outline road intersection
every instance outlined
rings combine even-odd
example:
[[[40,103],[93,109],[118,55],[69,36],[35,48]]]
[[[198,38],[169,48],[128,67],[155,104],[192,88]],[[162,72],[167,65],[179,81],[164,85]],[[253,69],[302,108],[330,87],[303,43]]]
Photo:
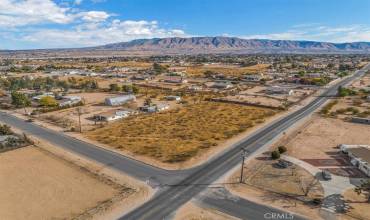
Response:
[[[267,125],[232,147],[201,165],[187,170],[167,170],[152,166],[136,160],[80,140],[71,137],[62,133],[41,127],[33,123],[30,123],[4,112],[0,112],[0,122],[13,126],[21,130],[27,134],[43,139],[54,145],[87,158],[98,162],[106,166],[124,173],[142,181],[150,182],[159,188],[155,196],[148,201],[126,215],[120,218],[133,220],[142,219],[154,220],[169,217],[181,206],[192,199],[203,195],[199,193],[209,190],[209,186],[240,163],[241,158],[240,153],[241,149],[245,148],[251,153],[256,151],[278,136],[294,124],[313,113],[316,110],[332,96],[336,94],[337,88],[344,85],[361,76],[370,68],[370,64],[348,77],[330,87],[319,96],[302,108]],[[274,212],[284,213],[270,207],[251,202],[240,198],[235,202],[224,199],[201,197],[202,203],[234,216],[244,219],[250,219],[252,215],[256,219],[263,219],[265,213]],[[295,219],[301,219],[298,215]],[[254,210],[249,212],[245,210]]]

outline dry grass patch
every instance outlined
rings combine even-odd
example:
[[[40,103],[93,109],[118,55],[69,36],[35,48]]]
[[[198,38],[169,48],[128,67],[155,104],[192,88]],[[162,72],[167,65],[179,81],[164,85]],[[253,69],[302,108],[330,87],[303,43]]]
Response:
[[[186,70],[189,76],[203,76],[206,71],[210,71],[220,73],[231,76],[240,76],[244,74],[253,73],[257,73],[266,70],[271,65],[267,64],[257,64],[257,65],[246,67],[227,67],[229,66],[221,67],[195,67],[197,66],[192,67],[188,67]]]
[[[196,155],[201,151],[215,146],[219,143],[251,128],[254,124],[263,122],[266,117],[271,116],[277,112],[272,110],[238,105],[221,103],[204,102],[196,104],[190,104],[182,108],[156,114],[148,114],[131,117],[121,121],[107,125],[106,127],[97,129],[88,133],[88,137],[118,149],[127,150],[134,153],[155,158],[163,162],[176,162],[185,161]]]

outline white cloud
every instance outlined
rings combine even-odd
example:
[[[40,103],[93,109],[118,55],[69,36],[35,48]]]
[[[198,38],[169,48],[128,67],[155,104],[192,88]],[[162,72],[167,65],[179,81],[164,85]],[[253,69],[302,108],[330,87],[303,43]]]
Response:
[[[74,3],[75,5],[79,5],[82,4],[83,0],[75,0]]]
[[[5,27],[13,27],[26,25],[31,24],[35,24],[47,22],[61,24],[69,23],[73,20],[73,16],[68,13],[69,9],[64,7],[60,7],[52,1],[48,0],[26,0],[28,1],[20,0],[22,1],[14,0],[0,0],[0,26]]]
[[[83,12],[78,15],[82,16],[82,18],[84,21],[93,22],[99,22],[104,21],[111,16],[107,13],[103,11],[89,11],[87,12]]]
[[[353,25],[347,26],[331,27],[318,24],[301,24],[299,25],[294,25],[291,29],[284,32],[263,34],[251,35],[246,36],[242,36],[242,38],[249,39],[261,39],[284,40],[301,40],[322,41],[339,43],[346,42],[354,42],[363,41],[370,42],[370,26],[362,25]]]
[[[122,21],[116,19],[110,22],[81,24],[70,30],[50,29],[40,29],[30,30],[26,33],[23,33],[19,40],[25,42],[31,42],[42,47],[71,47],[92,46],[106,44],[110,43],[127,41],[140,38],[169,37],[182,37],[187,36],[183,30],[175,29],[168,29],[160,28],[157,21],[134,21],[130,20]]]
[[[0,28],[18,27],[23,26],[29,25],[52,24],[66,24],[74,22],[81,19],[87,22],[94,22],[101,21],[110,17],[110,15],[103,11],[93,11],[81,12],[75,8],[68,7],[68,4],[62,4],[63,2],[59,5],[51,0],[0,0]],[[76,0],[74,3],[77,5],[83,1],[81,0]]]

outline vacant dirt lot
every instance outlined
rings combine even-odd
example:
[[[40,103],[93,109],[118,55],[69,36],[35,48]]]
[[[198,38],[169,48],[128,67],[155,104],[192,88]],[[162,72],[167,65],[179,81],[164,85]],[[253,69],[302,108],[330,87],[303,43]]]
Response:
[[[233,217],[218,211],[212,209],[208,209],[200,207],[190,202],[188,202],[177,211],[174,219],[177,220],[237,220],[238,218]]]
[[[368,132],[370,128],[368,125],[357,124],[348,122],[343,122],[342,120],[329,118],[315,117],[310,121],[304,125],[302,129],[295,135],[284,141],[286,146],[288,147],[288,154],[297,158],[304,159],[310,158],[313,159],[326,159],[324,158],[332,159],[333,153],[338,152],[337,146],[340,144],[370,144],[370,137]]]
[[[215,66],[202,66],[198,67],[196,66],[187,68],[186,71],[189,76],[203,76],[206,71],[210,71],[218,73],[221,73],[225,75],[234,76],[240,76],[244,74],[251,73],[257,73],[262,71],[267,70],[270,65],[268,64],[257,64],[257,65],[246,67],[231,66],[226,65],[220,66],[221,65]]]
[[[370,205],[367,201],[366,197],[362,194],[359,195],[351,189],[352,190],[347,190],[343,195],[344,199],[348,204],[350,208],[348,213],[345,213],[347,214],[343,216],[343,219],[370,219],[370,213],[369,211]]]
[[[275,161],[265,160],[264,155],[261,158],[253,160],[246,164],[244,171],[245,180],[243,181],[247,184],[229,184],[225,186],[234,194],[256,202],[273,206],[284,210],[301,214],[312,218],[313,219],[319,219],[319,209],[317,206],[309,205],[304,201],[310,201],[314,198],[323,198],[323,190],[320,183],[316,182],[313,176],[304,169],[294,165],[290,167],[283,169],[275,167]],[[233,174],[227,182],[234,183],[238,183],[240,176],[240,170],[239,170]],[[307,196],[304,195],[308,192]]]
[[[104,183],[94,175],[70,163],[56,157],[45,151],[35,147],[27,147],[0,154],[0,218],[3,219],[71,219],[82,215],[86,216],[87,211],[92,209],[98,205],[100,205],[117,195],[132,190],[127,188],[123,189],[106,181]]]
[[[190,104],[182,108],[155,114],[146,114],[137,116],[133,116],[122,121],[110,124],[105,127],[87,133],[87,137],[118,149],[125,150],[139,155],[143,155],[155,158],[160,161],[169,163],[185,161],[205,150],[216,146],[221,142],[249,129],[258,123],[262,123],[266,117],[273,116],[276,112],[272,110],[231,104],[204,102],[196,104]]]

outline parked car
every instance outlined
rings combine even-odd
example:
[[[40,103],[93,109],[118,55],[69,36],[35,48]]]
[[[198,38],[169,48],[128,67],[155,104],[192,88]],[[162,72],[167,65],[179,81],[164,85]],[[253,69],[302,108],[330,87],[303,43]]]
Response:
[[[331,174],[327,171],[325,170],[323,171],[322,172],[322,176],[324,180],[331,180],[332,178]]]
[[[288,161],[283,160],[279,160],[277,164],[276,165],[281,168],[287,168],[292,165],[292,163]]]

